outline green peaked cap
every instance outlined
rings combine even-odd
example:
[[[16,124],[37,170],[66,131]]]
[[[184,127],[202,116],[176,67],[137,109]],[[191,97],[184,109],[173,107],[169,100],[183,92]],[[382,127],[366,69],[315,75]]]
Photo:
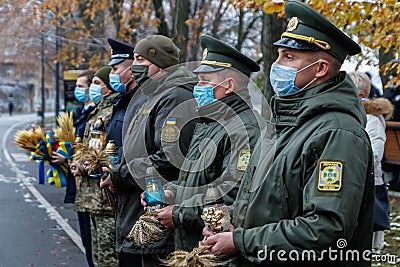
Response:
[[[282,35],[280,40],[274,43],[275,46],[282,47],[286,47],[301,50],[322,50],[329,53],[342,62],[346,59],[347,55],[355,55],[361,52],[361,47],[333,24],[320,14],[307,5],[299,1],[293,0],[289,0],[284,6],[286,17],[288,21],[286,30]]]
[[[236,49],[220,41],[213,37],[206,35],[200,36],[201,45],[203,49],[203,54],[201,64],[198,68],[193,71],[195,73],[199,73],[214,72],[229,68],[233,68],[241,72],[249,77],[252,72],[256,72],[260,70],[259,66],[256,62],[244,55]]]

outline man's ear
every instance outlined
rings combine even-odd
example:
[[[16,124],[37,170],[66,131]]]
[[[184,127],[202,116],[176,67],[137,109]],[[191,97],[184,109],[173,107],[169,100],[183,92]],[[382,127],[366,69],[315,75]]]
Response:
[[[330,64],[327,60],[321,59],[320,59],[318,64],[317,65],[318,69],[317,70],[316,77],[319,78],[326,76],[328,73],[330,68]]]
[[[236,81],[232,78],[228,78],[226,81],[228,85],[226,88],[225,94],[227,95],[231,94],[236,91],[237,86],[236,85]]]

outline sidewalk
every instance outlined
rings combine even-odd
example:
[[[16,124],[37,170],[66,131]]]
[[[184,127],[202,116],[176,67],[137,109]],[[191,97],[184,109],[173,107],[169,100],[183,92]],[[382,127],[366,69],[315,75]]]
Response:
[[[1,120],[6,121],[14,121],[15,123],[25,121],[31,121],[30,126],[28,122],[27,127],[33,127],[40,126],[42,118],[35,113],[15,113],[11,116],[10,117],[8,113],[2,113],[0,116]],[[45,115],[45,126],[43,127],[45,131],[47,130],[51,130],[55,125],[56,120],[54,112],[46,112]]]

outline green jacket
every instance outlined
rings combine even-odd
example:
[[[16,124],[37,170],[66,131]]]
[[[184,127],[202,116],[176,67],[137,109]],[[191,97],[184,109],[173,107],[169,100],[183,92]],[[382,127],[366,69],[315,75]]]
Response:
[[[214,182],[223,195],[225,205],[231,205],[235,199],[239,183],[246,167],[252,151],[260,135],[261,117],[247,105],[250,101],[247,90],[242,90],[242,96],[232,94],[198,109],[200,120],[197,124],[187,156],[181,170],[175,191],[176,199],[173,211],[173,220],[175,228],[174,239],[175,249],[189,251],[195,247],[202,238],[202,229],[204,225],[201,216],[207,184]]]
[[[269,148],[259,143],[244,177],[234,205],[233,222],[234,227],[233,238],[235,246],[239,251],[238,266],[276,266],[312,266],[370,266],[370,261],[363,261],[363,254],[370,258],[370,254],[373,224],[374,186],[372,150],[368,136],[364,129],[366,122],[365,113],[349,77],[342,72],[338,77],[306,90],[287,96],[273,98],[272,106],[276,120],[277,139],[275,159],[268,173],[268,164],[263,163]],[[302,262],[296,261],[296,254],[301,259],[303,253],[305,259],[313,259],[313,252],[319,260]],[[335,256],[339,257],[342,250],[343,261],[331,261]],[[359,254],[360,261],[352,261],[351,254]],[[332,257],[328,257],[330,248]]]
[[[105,192],[105,189],[100,189],[99,185],[100,183],[99,179],[93,179],[89,177],[85,176],[80,176],[77,180],[77,186],[76,197],[74,207],[76,211],[84,212],[88,212],[97,214],[108,215],[112,215],[113,213]],[[107,130],[108,123],[111,117],[112,113],[113,104],[113,100],[119,93],[115,93],[100,102],[92,112],[89,116],[85,129],[84,136],[82,142],[88,144],[90,137],[90,133],[97,119],[100,118],[104,121],[104,126]]]
[[[118,188],[118,212],[116,222],[116,251],[133,254],[156,254],[160,256],[167,256],[173,249],[173,242],[172,231],[166,229],[161,240],[147,246],[138,246],[131,240],[126,238],[135,223],[144,212],[143,207],[140,202],[140,194],[143,194],[147,168],[153,166],[163,178],[163,183],[177,179],[182,162],[191,141],[197,117],[192,91],[197,79],[195,75],[183,67],[179,67],[156,80],[150,80],[142,85],[140,89],[146,100],[140,107],[136,106],[135,102],[142,94],[138,94],[134,96],[127,110],[123,128],[123,155],[121,163],[113,168],[111,177],[113,184]]]

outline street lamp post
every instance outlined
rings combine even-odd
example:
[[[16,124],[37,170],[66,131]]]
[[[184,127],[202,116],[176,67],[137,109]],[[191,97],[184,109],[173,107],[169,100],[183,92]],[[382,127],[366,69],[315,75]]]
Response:
[[[41,123],[42,127],[44,127],[45,111],[45,63],[44,56],[45,58],[44,51],[44,35],[42,31],[41,33],[41,107]],[[43,32],[43,20],[41,20],[41,29]]]
[[[56,28],[56,52],[57,58],[55,74],[56,89],[55,104],[55,117],[57,118],[58,116],[60,107],[59,106],[60,88],[59,84],[60,72],[60,63],[59,48],[60,44],[59,33],[59,27],[57,23]],[[58,6],[56,9],[58,15]]]

